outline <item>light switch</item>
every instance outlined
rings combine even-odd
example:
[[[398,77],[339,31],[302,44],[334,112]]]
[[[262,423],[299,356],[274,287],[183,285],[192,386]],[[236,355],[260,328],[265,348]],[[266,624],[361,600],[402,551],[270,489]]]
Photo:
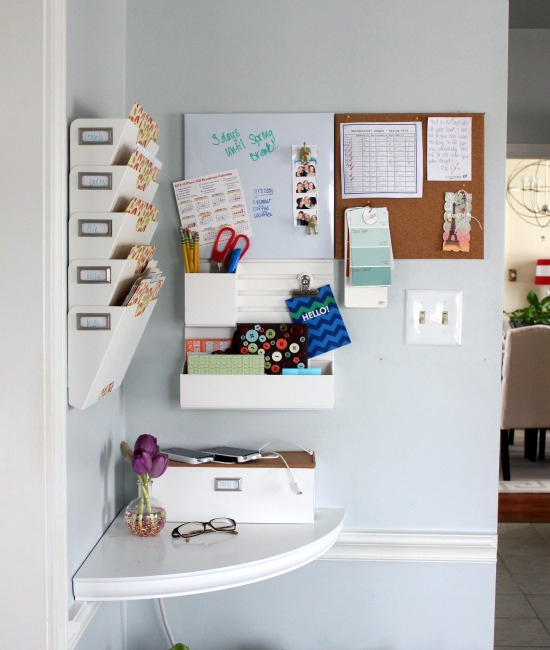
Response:
[[[462,291],[446,291],[428,290],[422,291],[408,290],[406,304],[406,343],[414,345],[461,345],[462,315]]]

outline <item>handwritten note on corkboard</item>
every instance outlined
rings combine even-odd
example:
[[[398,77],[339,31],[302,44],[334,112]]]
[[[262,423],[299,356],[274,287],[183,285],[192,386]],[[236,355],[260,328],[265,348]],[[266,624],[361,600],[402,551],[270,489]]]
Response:
[[[386,207],[389,212],[391,237],[394,257],[398,259],[482,259],[484,255],[484,229],[472,218],[470,249],[468,253],[444,252],[442,248],[444,204],[446,192],[456,192],[462,189],[472,194],[472,214],[483,227],[484,221],[484,114],[479,113],[381,114],[348,114],[335,114],[335,257],[341,260],[344,256],[344,213],[347,208],[370,205],[374,207]],[[420,122],[422,126],[423,156],[423,190],[421,198],[364,198],[342,199],[341,124],[366,122]],[[427,181],[427,137],[429,117],[444,118],[472,117],[471,140],[471,180]]]

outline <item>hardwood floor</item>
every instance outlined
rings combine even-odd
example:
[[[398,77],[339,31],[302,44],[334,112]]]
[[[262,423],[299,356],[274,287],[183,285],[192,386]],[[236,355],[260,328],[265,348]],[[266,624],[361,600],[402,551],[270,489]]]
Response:
[[[550,523],[550,493],[499,493],[498,518],[499,523],[507,522],[538,523]]]
[[[500,486],[498,514],[498,522],[509,523],[550,523],[550,461],[549,454],[545,454],[547,459],[530,462],[525,458],[524,431],[518,430],[515,433],[515,444],[510,446],[510,454],[511,482],[502,482],[502,475]]]

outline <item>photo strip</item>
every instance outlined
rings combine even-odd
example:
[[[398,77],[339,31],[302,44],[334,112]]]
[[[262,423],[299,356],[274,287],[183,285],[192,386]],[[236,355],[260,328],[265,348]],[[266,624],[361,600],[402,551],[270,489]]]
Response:
[[[318,221],[317,178],[317,146],[304,143],[303,145],[292,145],[292,162],[293,176],[292,180],[293,190],[293,218],[295,227],[307,227],[307,234],[318,234]]]

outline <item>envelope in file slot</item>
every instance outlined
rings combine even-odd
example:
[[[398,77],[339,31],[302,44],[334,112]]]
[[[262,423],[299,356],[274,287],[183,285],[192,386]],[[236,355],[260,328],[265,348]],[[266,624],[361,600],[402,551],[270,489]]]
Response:
[[[160,130],[159,126],[149,115],[140,104],[136,103],[135,102],[128,118],[137,125],[139,130],[137,138],[137,142],[143,146],[147,146],[151,140],[155,142],[157,141]]]
[[[136,232],[144,232],[151,221],[156,222],[159,211],[159,208],[143,200],[144,199],[133,198],[125,210],[125,213],[135,215],[137,218],[136,226],[135,228]]]
[[[233,336],[232,346],[231,350],[233,354],[258,354],[264,356],[264,370],[265,374],[277,375],[282,374],[282,368],[305,368],[308,364],[308,325],[287,323],[264,324],[260,323],[249,323],[245,324],[237,324],[237,328]]]

